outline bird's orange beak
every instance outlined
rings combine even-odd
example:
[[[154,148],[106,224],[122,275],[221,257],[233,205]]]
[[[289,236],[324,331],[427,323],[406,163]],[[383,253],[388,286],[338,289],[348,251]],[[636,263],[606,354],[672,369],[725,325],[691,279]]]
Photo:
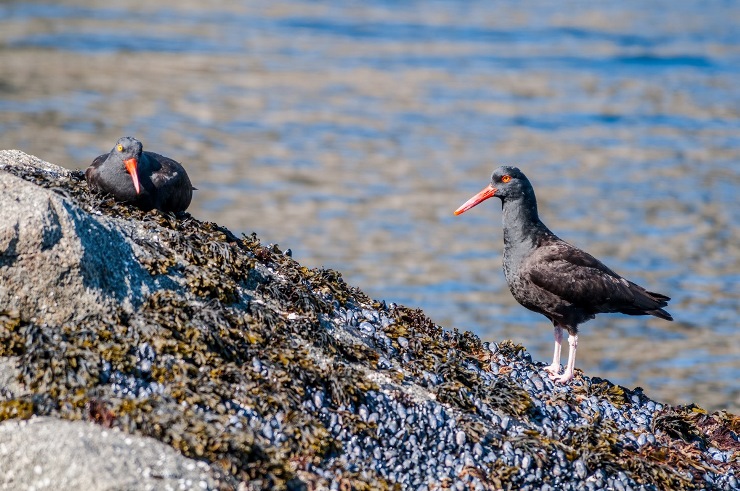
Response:
[[[137,172],[138,162],[136,158],[131,158],[124,161],[125,166],[127,171],[131,176],[135,189],[137,194],[140,194],[140,185],[138,176]]]
[[[472,197],[456,210],[455,210],[454,214],[457,216],[474,207],[480,203],[494,196],[496,189],[490,183],[488,186]]]

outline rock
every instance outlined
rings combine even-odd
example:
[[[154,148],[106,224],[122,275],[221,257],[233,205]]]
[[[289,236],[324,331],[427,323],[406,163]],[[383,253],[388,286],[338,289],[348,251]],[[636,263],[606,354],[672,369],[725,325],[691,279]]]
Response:
[[[60,323],[102,312],[116,304],[129,311],[140,305],[145,297],[158,288],[157,283],[140,264],[134,252],[135,246],[128,237],[135,233],[137,227],[120,223],[113,224],[109,218],[90,214],[80,209],[73,201],[54,191],[42,188],[7,172],[0,172],[0,304],[1,308],[33,313],[39,322]],[[0,151],[0,167],[20,167],[41,169],[53,176],[63,178],[69,175],[67,171],[17,151]]]
[[[208,465],[185,457],[168,445],[154,439],[129,435],[117,430],[108,429],[88,422],[59,420],[54,418],[42,417],[24,421],[6,421],[0,424],[0,489],[47,489],[66,490],[139,489],[144,490],[167,489],[215,489],[216,482],[210,475]]]
[[[30,155],[18,150],[0,150],[0,168],[5,167],[18,167],[33,171],[39,170],[58,178],[67,177],[71,174],[69,170],[54,164],[46,162],[34,156]]]
[[[0,453],[0,481],[8,489],[51,487],[86,489],[146,489],[156,477],[156,488],[195,489],[203,483],[222,489],[507,489],[618,487],[637,489],[734,489],[736,482],[737,417],[723,412],[708,414],[693,406],[674,408],[653,402],[643,393],[580,374],[572,384],[560,388],[542,377],[523,346],[502,340],[493,351],[472,334],[439,327],[418,310],[376,301],[344,282],[337,271],[304,268],[276,245],[263,246],[255,235],[238,237],[219,225],[198,220],[185,213],[145,212],[88,192],[82,173],[67,171],[16,151],[0,151]],[[645,435],[646,445],[637,450],[634,434]]]
[[[25,387],[18,382],[20,372],[18,368],[19,357],[15,356],[0,357],[0,400],[7,398],[24,396],[29,394]]]

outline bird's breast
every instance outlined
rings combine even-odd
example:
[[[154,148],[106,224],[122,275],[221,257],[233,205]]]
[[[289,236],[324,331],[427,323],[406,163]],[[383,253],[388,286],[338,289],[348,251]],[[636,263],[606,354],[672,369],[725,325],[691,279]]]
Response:
[[[503,267],[506,278],[510,284],[512,279],[518,276],[527,259],[529,258],[535,249],[534,244],[529,241],[514,242],[505,240],[503,255]]]

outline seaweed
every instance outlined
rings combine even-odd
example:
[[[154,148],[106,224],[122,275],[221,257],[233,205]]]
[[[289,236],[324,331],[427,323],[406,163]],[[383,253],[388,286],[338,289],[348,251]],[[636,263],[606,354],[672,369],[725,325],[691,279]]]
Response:
[[[34,405],[32,400],[28,397],[24,397],[22,398],[16,398],[5,400],[0,400],[0,422],[11,419],[17,419],[22,420],[31,418],[34,414]]]
[[[655,417],[652,424],[652,428],[654,432],[659,430],[664,432],[670,437],[676,439],[680,439],[686,442],[699,441],[703,443],[702,435],[696,424],[695,413],[691,412],[691,408],[687,408],[683,410],[680,408],[668,408]]]
[[[606,399],[616,407],[621,407],[629,402],[629,390],[624,387],[614,384],[598,377],[593,377],[588,381],[586,381],[582,384],[574,387],[574,392],[588,397],[593,396]]]

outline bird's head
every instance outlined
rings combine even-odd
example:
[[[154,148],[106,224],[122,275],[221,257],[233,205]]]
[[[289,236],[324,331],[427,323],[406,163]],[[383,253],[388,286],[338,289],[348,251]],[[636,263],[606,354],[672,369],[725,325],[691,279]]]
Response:
[[[532,193],[532,188],[530,183],[526,176],[516,167],[508,166],[502,166],[494,170],[491,179],[491,183],[482,190],[467,201],[454,212],[455,215],[459,215],[488,199],[495,196],[499,198],[503,201],[524,197]]]
[[[137,194],[140,194],[140,182],[138,176],[138,166],[143,150],[143,146],[141,142],[135,138],[131,137],[122,137],[117,142],[111,153],[117,160],[121,160],[126,170],[130,175],[134,185]]]

